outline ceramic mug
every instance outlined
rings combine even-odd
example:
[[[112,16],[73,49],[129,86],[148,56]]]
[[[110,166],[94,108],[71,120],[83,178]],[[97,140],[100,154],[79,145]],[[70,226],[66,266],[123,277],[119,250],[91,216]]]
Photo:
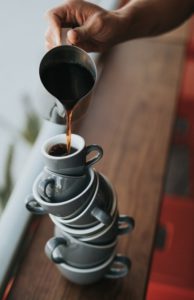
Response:
[[[97,173],[97,183],[95,192],[93,196],[86,207],[82,210],[80,214],[79,214],[73,218],[68,219],[64,219],[60,217],[56,217],[56,218],[60,223],[73,227],[88,227],[93,225],[98,221],[102,223],[107,225],[111,223],[112,221],[111,209],[112,205],[113,197],[113,191],[109,190],[110,186],[109,184],[105,185],[104,182],[105,180],[102,175]]]
[[[63,237],[54,237],[47,241],[45,248],[45,251],[50,260],[57,264],[62,263],[67,263],[72,266],[80,268],[87,268],[95,266],[101,263],[107,259],[111,254],[115,248],[117,243],[117,240],[105,245],[94,245],[86,243],[74,238],[70,235],[64,232]]]
[[[71,176],[58,174],[51,171],[47,168],[45,167],[43,171],[42,175],[38,183],[38,191],[39,193],[46,201],[51,202],[62,202],[66,200],[70,199],[76,196],[82,192],[87,186],[90,180],[90,174],[87,169],[87,172],[80,176]]]
[[[26,208],[31,212],[37,214],[52,214],[52,215],[64,217],[69,218],[73,217],[83,210],[92,197],[96,189],[97,181],[97,176],[95,172],[92,168],[89,168],[88,172],[90,173],[90,179],[89,183],[85,189],[79,194],[75,197],[65,201],[57,203],[48,202],[43,199],[38,192],[38,184],[42,177],[41,173],[36,179],[33,185],[33,194],[32,196],[28,196],[26,200]]]
[[[106,229],[107,227],[108,226],[100,222],[97,222],[97,224],[90,225],[89,227],[83,228],[80,226],[75,227],[71,226],[67,226],[61,223],[57,217],[51,214],[49,214],[49,216],[54,224],[62,231],[66,230],[65,231],[70,234],[77,238],[91,236],[100,232]],[[108,181],[106,182],[110,185],[109,187],[112,192],[113,198],[111,202],[111,205],[110,214],[112,218],[117,212],[117,196],[113,186]],[[82,208],[81,213],[83,210]]]
[[[53,215],[51,218],[55,224],[55,236],[62,237],[63,237],[65,233],[69,233],[70,234],[74,237],[79,239],[80,241],[92,244],[98,245],[102,245],[110,243],[114,240],[120,235],[128,234],[129,233],[134,229],[135,225],[134,219],[128,216],[124,215],[119,215],[118,217],[118,213],[116,210],[112,223],[108,226],[104,226],[101,230],[96,233],[90,234],[90,228],[87,228],[87,230],[88,234],[83,235],[83,230],[76,229],[70,228],[55,221],[57,220],[53,218]]]
[[[131,263],[128,257],[120,255],[121,254],[115,254],[115,250],[113,252],[107,260],[99,265],[91,268],[78,268],[71,266],[70,265],[66,263],[56,264],[57,268],[58,268],[62,275],[72,282],[76,283],[77,284],[84,285],[91,284],[98,281],[103,278],[118,279],[126,276],[131,266]]]
[[[76,150],[74,153],[62,156],[54,156],[49,154],[49,151],[53,145],[60,144],[66,144],[66,134],[61,134],[50,138],[46,140],[41,149],[41,153],[42,153],[45,164],[49,170],[57,173],[76,176],[83,175],[88,167],[94,164],[102,158],[103,154],[103,149],[98,145],[92,145],[86,146],[84,140],[81,136],[74,134],[71,135],[71,147],[75,148]],[[88,154],[94,152],[98,153],[88,160],[87,159]]]

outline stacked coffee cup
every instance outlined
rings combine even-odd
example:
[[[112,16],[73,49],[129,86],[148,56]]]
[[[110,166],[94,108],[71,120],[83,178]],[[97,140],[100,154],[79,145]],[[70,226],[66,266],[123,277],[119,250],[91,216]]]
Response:
[[[80,284],[89,284],[95,282],[104,277],[109,278],[120,278],[125,276],[128,272],[130,265],[130,260],[125,256],[116,253],[116,248],[118,236],[130,232],[134,227],[134,220],[126,215],[119,215],[117,205],[117,195],[112,185],[106,177],[91,167],[95,163],[100,160],[103,154],[102,148],[97,145],[92,145],[86,146],[83,138],[78,135],[72,134],[71,147],[75,149],[72,153],[60,156],[54,154],[61,145],[65,143],[66,139],[66,134],[61,134],[48,139],[43,145],[41,150],[45,164],[43,171],[37,177],[33,185],[33,194],[27,197],[26,202],[26,206],[29,211],[36,214],[48,214],[55,226],[54,235],[46,244],[45,249],[46,254],[56,265],[62,274],[71,281]],[[94,151],[93,158],[87,159],[88,154]]]

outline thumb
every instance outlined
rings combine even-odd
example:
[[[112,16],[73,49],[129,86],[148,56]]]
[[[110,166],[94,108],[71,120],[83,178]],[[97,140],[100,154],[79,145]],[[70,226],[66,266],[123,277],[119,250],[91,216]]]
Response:
[[[87,25],[82,25],[84,26],[77,27],[68,31],[67,34],[67,38],[69,42],[69,43],[74,44],[81,43],[79,42],[84,42],[89,36],[89,29],[85,26]]]

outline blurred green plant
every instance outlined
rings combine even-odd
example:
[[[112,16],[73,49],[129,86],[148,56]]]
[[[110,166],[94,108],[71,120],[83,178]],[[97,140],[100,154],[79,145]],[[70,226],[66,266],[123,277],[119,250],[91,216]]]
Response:
[[[4,184],[0,189],[0,197],[1,207],[2,209],[5,205],[11,193],[13,186],[13,182],[11,174],[11,168],[13,159],[14,151],[14,146],[12,145],[11,144],[8,150],[5,166],[5,172],[4,177],[5,179]]]
[[[19,131],[18,130],[17,135],[31,145],[34,143],[39,132],[41,124],[40,119],[37,114],[32,105],[32,101],[28,95],[24,95],[22,98],[23,105],[25,113],[25,122],[23,131]],[[0,188],[0,213],[3,208],[4,208],[11,193],[14,185],[14,182],[12,176],[12,169],[15,150],[16,144],[14,143],[9,146],[7,153],[5,165],[4,178],[4,183]],[[5,128],[5,124],[6,124],[6,128],[10,131],[15,132],[15,128],[13,128],[6,122],[1,122],[0,127],[2,124]]]
[[[21,135],[25,141],[26,140],[29,144],[31,144],[32,146],[35,141],[40,129],[40,119],[36,112],[32,106],[32,102],[29,96],[27,95],[26,95],[22,98],[25,111],[25,117],[26,115],[25,123],[23,131],[21,131]]]

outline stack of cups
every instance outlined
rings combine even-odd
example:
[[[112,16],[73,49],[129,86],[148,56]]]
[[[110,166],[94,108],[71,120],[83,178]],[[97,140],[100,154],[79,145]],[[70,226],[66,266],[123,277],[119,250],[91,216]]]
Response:
[[[54,237],[49,240],[44,248],[47,255],[56,265],[62,274],[71,281],[80,284],[89,284],[95,282],[104,277],[109,278],[119,278],[123,277],[127,274],[130,267],[130,261],[127,257],[116,253],[116,248],[118,236],[130,232],[134,227],[134,220],[126,215],[119,215],[117,207],[117,196],[113,187],[107,178],[103,175],[95,171],[91,166],[102,158],[103,152],[102,148],[97,145],[92,145],[86,146],[84,139],[80,136],[72,134],[71,146],[74,150],[72,153],[61,156],[56,156],[54,152],[58,152],[60,145],[65,143],[66,139],[66,134],[61,134],[47,140],[43,145],[41,150],[45,163],[44,169],[34,182],[33,189],[33,195],[28,196],[26,200],[26,206],[29,211],[36,214],[48,214],[55,226],[54,233]],[[88,161],[87,156],[94,151],[96,153]]]

